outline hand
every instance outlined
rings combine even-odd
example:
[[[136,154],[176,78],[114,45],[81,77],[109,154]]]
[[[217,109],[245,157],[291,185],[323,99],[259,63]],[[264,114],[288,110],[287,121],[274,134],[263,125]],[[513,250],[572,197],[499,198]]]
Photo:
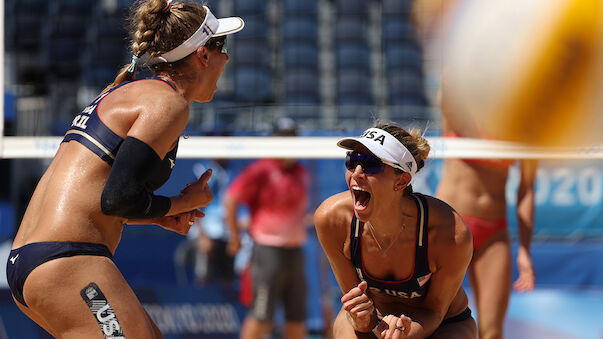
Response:
[[[208,237],[208,236],[204,234],[200,234],[197,239],[196,244],[199,251],[207,255],[212,251],[213,245],[212,239]]]
[[[412,322],[411,318],[404,315],[400,315],[400,318],[390,314],[383,318],[377,327],[380,332],[379,339],[405,339],[410,332],[411,322]]]
[[[213,196],[209,186],[208,182],[212,174],[212,170],[208,169],[201,175],[197,181],[190,183],[180,192],[179,196],[180,200],[184,201],[185,206],[186,206],[185,210],[191,210],[196,209],[207,206],[213,200]]]
[[[363,332],[370,332],[376,326],[377,318],[373,302],[366,294],[367,286],[366,281],[361,281],[358,286],[353,288],[342,296],[341,300],[343,307],[352,323],[354,329]]]
[[[241,248],[242,246],[238,235],[234,236],[231,236],[227,244],[227,254],[234,257]]]
[[[177,215],[165,216],[160,218],[152,219],[151,222],[160,226],[166,229],[183,235],[187,234],[191,226],[193,225],[196,218],[200,218],[205,216],[205,214],[198,210],[193,210],[193,211],[176,214]]]
[[[516,291],[523,292],[532,291],[534,287],[535,283],[535,274],[533,268],[531,257],[527,251],[520,248],[518,252],[517,259],[517,265],[519,273],[518,279],[514,282],[513,287]]]

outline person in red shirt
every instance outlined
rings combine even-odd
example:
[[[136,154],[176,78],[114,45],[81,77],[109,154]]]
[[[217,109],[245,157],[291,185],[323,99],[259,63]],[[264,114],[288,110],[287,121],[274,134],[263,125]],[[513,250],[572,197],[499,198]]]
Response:
[[[249,232],[254,244],[251,261],[251,272],[253,291],[253,302],[241,330],[241,339],[262,338],[271,331],[276,302],[280,301],[284,304],[286,321],[284,331],[284,338],[304,338],[306,332],[304,323],[306,315],[306,283],[304,273],[304,258],[303,247],[306,241],[307,233],[305,222],[308,204],[307,191],[309,184],[309,173],[296,159],[260,159],[247,166],[234,180],[227,190],[225,201],[226,219],[230,231],[229,252],[234,255],[240,248],[239,227],[237,219],[238,208],[242,205],[248,206],[251,218]],[[295,122],[289,118],[280,118],[275,124],[274,136],[296,136]]]

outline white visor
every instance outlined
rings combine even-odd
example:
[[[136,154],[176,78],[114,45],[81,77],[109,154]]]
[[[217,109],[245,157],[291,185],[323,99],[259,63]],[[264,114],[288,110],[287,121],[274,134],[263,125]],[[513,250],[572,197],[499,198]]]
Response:
[[[170,63],[180,60],[189,55],[205,44],[210,38],[235,33],[243,29],[244,25],[244,21],[239,17],[232,17],[217,19],[211,12],[207,6],[203,6],[206,11],[206,16],[204,21],[200,27],[185,41],[177,47],[152,59],[148,60],[148,53],[139,58],[148,65],[152,65],[160,63]]]
[[[362,144],[372,153],[379,158],[386,164],[399,169],[414,176],[417,170],[417,165],[413,156],[401,142],[389,133],[381,129],[375,128],[369,128],[356,138],[352,137],[344,138],[338,141],[337,145],[342,148],[346,149],[353,150],[358,143]]]

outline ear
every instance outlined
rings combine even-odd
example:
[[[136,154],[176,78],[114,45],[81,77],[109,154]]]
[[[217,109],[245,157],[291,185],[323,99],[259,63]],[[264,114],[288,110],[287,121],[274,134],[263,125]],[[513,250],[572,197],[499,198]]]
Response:
[[[209,54],[209,50],[203,46],[199,48],[195,51],[196,57],[203,66],[205,68],[209,66],[209,60],[210,56]]]
[[[410,183],[411,177],[409,173],[405,172],[397,176],[396,180],[394,182],[394,188],[393,186],[394,191],[403,191],[408,185]]]

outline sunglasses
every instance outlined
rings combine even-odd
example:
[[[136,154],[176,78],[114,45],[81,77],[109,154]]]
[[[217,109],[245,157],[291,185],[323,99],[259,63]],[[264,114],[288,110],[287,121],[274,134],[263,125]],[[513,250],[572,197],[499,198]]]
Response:
[[[345,165],[348,170],[354,171],[359,164],[365,174],[378,174],[383,172],[385,168],[386,164],[379,158],[373,155],[351,151],[346,153]]]
[[[227,41],[226,36],[222,36],[224,37],[219,37],[210,39],[205,45],[207,48],[214,49],[219,49],[221,53],[226,54],[228,53],[227,46]]]

